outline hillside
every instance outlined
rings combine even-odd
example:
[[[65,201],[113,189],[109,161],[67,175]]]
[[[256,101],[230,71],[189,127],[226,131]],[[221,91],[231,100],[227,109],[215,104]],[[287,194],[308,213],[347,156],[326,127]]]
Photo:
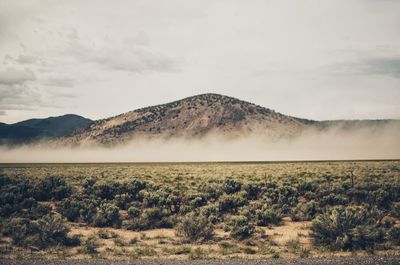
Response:
[[[77,145],[84,143],[111,144],[123,143],[133,139],[139,139],[160,138],[164,139],[175,138],[181,138],[198,139],[212,134],[227,138],[233,138],[254,133],[270,139],[277,139],[297,136],[310,129],[322,132],[332,129],[339,130],[343,132],[351,132],[364,129],[381,133],[384,128],[394,125],[396,131],[400,131],[400,120],[334,120],[318,121],[294,117],[282,114],[261,106],[234,98],[217,94],[201,94],[165,104],[138,109],[109,118],[94,121],[75,115],[70,114],[62,116],[43,119],[32,119],[12,124],[0,123],[0,144],[26,143],[45,138],[50,139],[58,145],[72,144]]]
[[[281,114],[266,108],[234,98],[217,94],[202,94],[165,104],[143,108],[129,112],[113,117],[93,122],[91,125],[74,133],[68,140],[77,143],[91,141],[102,143],[111,143],[122,142],[137,137],[161,137],[165,138],[176,137],[202,137],[212,132],[227,137],[242,136],[252,132],[260,133],[273,137],[295,135],[308,125],[295,118]]]
[[[7,144],[25,143],[44,138],[50,138],[67,136],[72,134],[76,129],[87,126],[92,122],[91,120],[77,115],[69,114],[63,116],[44,118],[46,119],[31,119],[12,124],[0,123],[0,143]]]

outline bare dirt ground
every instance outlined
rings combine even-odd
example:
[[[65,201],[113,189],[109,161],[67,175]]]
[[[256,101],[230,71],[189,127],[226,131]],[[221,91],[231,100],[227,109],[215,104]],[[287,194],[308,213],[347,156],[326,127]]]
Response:
[[[314,265],[324,264],[331,265],[329,264],[349,265],[353,264],[370,265],[384,265],[382,264],[391,265],[396,265],[400,264],[400,256],[388,256],[384,257],[378,256],[366,256],[364,257],[347,257],[327,258],[295,259],[280,259],[258,260],[247,260],[243,259],[237,260],[142,260],[134,261],[112,260],[35,260],[24,260],[20,261],[14,260],[0,260],[0,264],[5,265],[81,265],[85,264],[92,265],[173,265],[177,264],[182,265],[305,265],[309,264]]]

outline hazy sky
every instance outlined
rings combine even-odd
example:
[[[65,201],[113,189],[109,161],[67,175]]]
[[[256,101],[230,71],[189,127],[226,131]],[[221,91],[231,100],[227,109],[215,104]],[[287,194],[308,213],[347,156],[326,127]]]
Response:
[[[237,97],[290,115],[315,119],[365,118],[400,118],[400,0],[322,0],[286,1],[182,0],[98,1],[79,0],[50,1],[0,0],[0,121],[9,123],[28,118],[75,113],[94,119],[111,116],[141,107],[167,102],[196,94],[211,92]]]

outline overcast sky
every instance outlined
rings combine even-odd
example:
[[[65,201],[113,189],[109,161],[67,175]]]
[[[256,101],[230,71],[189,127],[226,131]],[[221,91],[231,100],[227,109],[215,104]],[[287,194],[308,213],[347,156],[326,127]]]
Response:
[[[10,123],[33,117],[43,117],[74,113],[95,119],[108,117],[141,107],[167,102],[196,94],[212,92],[237,97],[294,116],[317,119],[400,118],[400,0],[348,0],[260,1],[208,0],[194,1],[188,0],[92,1],[82,0],[48,1],[0,0],[0,121]]]

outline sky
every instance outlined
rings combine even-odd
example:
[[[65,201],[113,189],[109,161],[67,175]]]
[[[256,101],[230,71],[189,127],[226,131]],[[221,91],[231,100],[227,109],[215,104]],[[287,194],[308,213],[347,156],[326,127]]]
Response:
[[[334,119],[363,119],[400,118],[400,0],[292,0],[254,0],[250,1],[222,0],[133,0],[129,1],[81,0],[50,1],[44,0],[0,0],[0,122],[11,123],[30,118],[38,118],[73,113],[93,119],[105,118],[142,107],[164,103],[201,93],[219,93],[255,103],[289,115],[317,120]]]

